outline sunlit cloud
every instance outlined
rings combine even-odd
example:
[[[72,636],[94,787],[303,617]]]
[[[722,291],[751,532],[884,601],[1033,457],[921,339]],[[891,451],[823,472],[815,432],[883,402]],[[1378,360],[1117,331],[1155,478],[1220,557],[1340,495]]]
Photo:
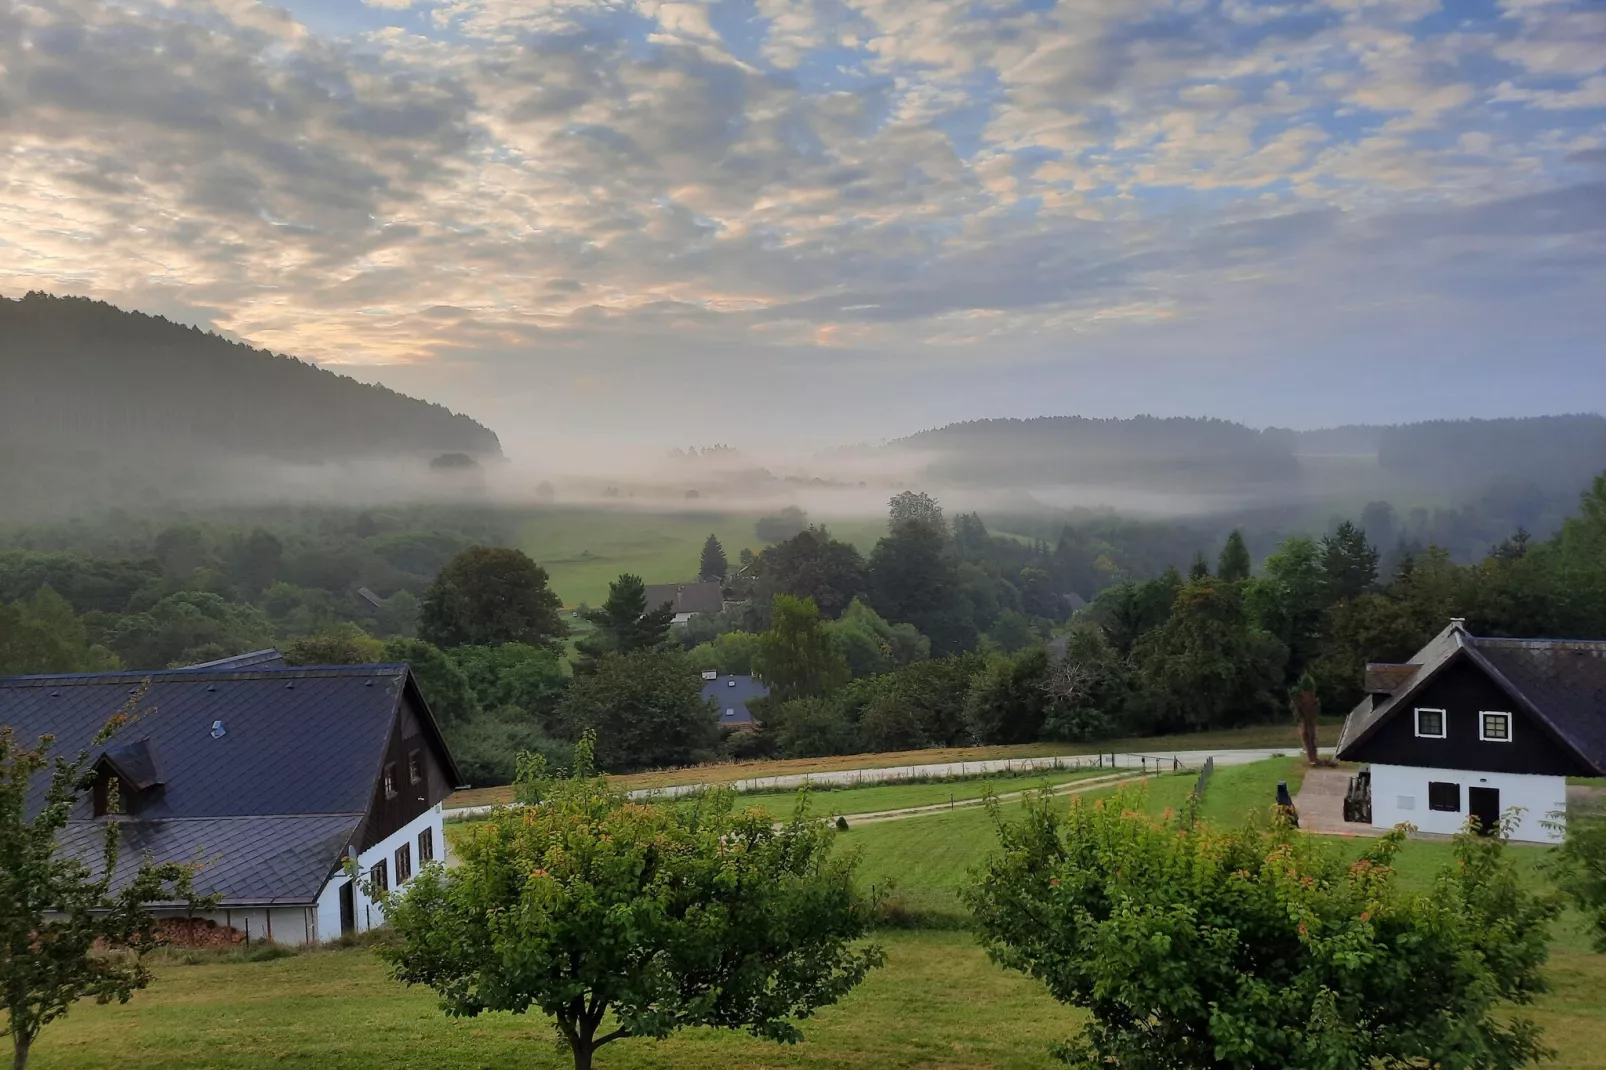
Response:
[[[688,402],[713,415],[746,408],[810,364],[867,423],[889,413],[863,397],[891,390],[912,412],[956,412],[983,402],[1023,411],[1068,411],[1127,395],[979,394],[965,383],[1077,380],[1099,356],[1167,348],[1182,375],[1194,349],[1243,345],[1245,364],[1311,359],[1296,330],[1347,308],[1344,329],[1374,348],[1435,324],[1521,345],[1533,320],[1571,317],[1583,338],[1600,328],[1606,228],[1606,11],[1591,0],[1470,5],[1323,0],[1275,2],[839,0],[301,0],[286,8],[237,0],[0,0],[0,292],[78,292],[201,322],[257,344],[440,392],[446,401],[506,423],[528,391],[493,384],[548,379],[582,400],[543,419],[594,424],[611,388],[671,394],[722,381],[725,403]],[[953,392],[908,388],[909,366],[940,361]],[[802,412],[751,420],[756,431],[786,421],[834,434],[830,421]],[[638,373],[599,376],[587,362]]]

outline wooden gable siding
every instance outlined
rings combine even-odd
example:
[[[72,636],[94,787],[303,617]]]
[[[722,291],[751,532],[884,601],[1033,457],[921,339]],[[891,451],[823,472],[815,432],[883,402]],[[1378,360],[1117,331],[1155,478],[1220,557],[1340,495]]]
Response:
[[[431,740],[408,696],[404,694],[387,744],[368,813],[363,823],[358,846],[359,850],[366,850],[446,798],[454,789],[438,748]],[[408,755],[418,752],[423,780],[415,785],[409,780]],[[384,769],[394,765],[394,797],[386,797]]]
[[[1448,667],[1380,725],[1372,737],[1345,756],[1351,761],[1507,773],[1555,775],[1590,775],[1590,771],[1570,751],[1556,742],[1548,730],[1528,716],[1519,704],[1474,663],[1464,657]],[[1511,742],[1486,742],[1479,739],[1479,715],[1482,711],[1510,713],[1512,720]],[[1446,737],[1441,739],[1417,737],[1415,715],[1417,708],[1445,709]]]

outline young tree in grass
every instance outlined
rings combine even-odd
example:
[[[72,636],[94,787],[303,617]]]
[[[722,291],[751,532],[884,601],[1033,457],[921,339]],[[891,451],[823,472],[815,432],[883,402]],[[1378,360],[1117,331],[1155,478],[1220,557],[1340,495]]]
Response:
[[[80,999],[126,1002],[151,979],[141,956],[159,943],[155,919],[146,906],[156,901],[187,901],[201,907],[209,902],[193,894],[193,866],[171,863],[120,864],[120,824],[109,821],[86,836],[68,830],[68,822],[81,797],[93,788],[96,775],[87,750],[71,758],[49,755],[53,740],[46,736],[31,748],[17,739],[10,727],[0,727],[0,998],[7,1012],[5,1033],[13,1039],[13,1070],[23,1070],[42,1027],[62,1016]],[[96,744],[105,743],[131,714],[136,698],[106,726]],[[41,793],[29,789],[34,780],[48,777]]]
[[[802,1039],[794,1020],[838,1001],[883,960],[879,948],[862,946],[871,906],[854,888],[854,858],[833,853],[835,831],[799,811],[779,829],[759,810],[737,810],[730,792],[714,792],[690,804],[663,806],[633,803],[590,771],[590,737],[577,744],[574,773],[549,778],[541,761],[526,762],[516,790],[525,807],[498,809],[454,850],[459,862],[451,869],[431,864],[385,903],[386,916],[401,942],[381,951],[401,981],[433,987],[450,1016],[474,1016],[487,1011],[537,1012],[552,1019],[578,1070],[590,1070],[596,1049],[625,1037],[663,1038],[688,1025],[736,1029],[786,1043]]]
[[[721,544],[716,535],[711,533],[707,538],[701,551],[699,577],[706,581],[712,580],[723,581],[728,571],[728,560]]]
[[[1290,700],[1297,722],[1303,747],[1309,764],[1315,766],[1319,761],[1318,719],[1320,711],[1317,684],[1311,673],[1305,671],[1290,691]]]
[[[1037,799],[1020,823],[1000,825],[1001,850],[984,865],[969,896],[982,942],[996,962],[1040,979],[1057,999],[1085,1009],[1089,1020],[1060,1054],[1074,1067],[1271,1070],[1422,1066],[1515,1070],[1546,1054],[1537,1025],[1512,1011],[1546,988],[1541,970],[1548,954],[1548,926],[1560,908],[1554,893],[1534,893],[1505,854],[1505,839],[1462,834],[1454,842],[1455,859],[1423,894],[1399,889],[1391,862],[1406,840],[1399,829],[1376,841],[1353,863],[1334,844],[1278,826],[1218,831],[1188,815],[1162,820],[1140,812],[1137,798],[1121,797],[1109,805],[1073,803],[1068,810]]]
[[[1575,810],[1566,816],[1564,841],[1548,860],[1548,867],[1557,884],[1590,921],[1594,931],[1594,946],[1596,951],[1606,953],[1606,813]]]
[[[475,545],[456,555],[437,575],[421,603],[418,637],[442,648],[515,642],[555,648],[568,631],[558,614],[562,600],[548,588],[548,573],[520,550]]]

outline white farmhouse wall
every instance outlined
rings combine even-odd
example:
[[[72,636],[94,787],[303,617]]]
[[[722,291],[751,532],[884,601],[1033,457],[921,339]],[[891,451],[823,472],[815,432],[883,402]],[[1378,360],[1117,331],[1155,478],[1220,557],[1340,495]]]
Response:
[[[404,843],[411,845],[414,875],[421,869],[417,843],[419,834],[427,828],[432,830],[436,862],[446,862],[446,842],[444,832],[442,804],[436,804],[403,827],[362,853],[358,857],[359,886],[354,889],[356,932],[362,932],[384,924],[382,909],[362,892],[360,884],[379,860],[387,860],[392,892],[406,885],[397,883],[393,853]],[[333,876],[320,893],[315,914],[315,942],[327,942],[341,936],[339,895],[341,886],[350,879],[343,870]]]
[[[1468,789],[1476,786],[1499,790],[1502,814],[1516,807],[1523,811],[1512,837],[1517,840],[1544,843],[1559,842],[1562,833],[1545,827],[1544,822],[1557,819],[1566,809],[1565,777],[1376,764],[1371,765],[1371,781],[1373,826],[1386,829],[1400,823],[1410,823],[1422,832],[1452,834],[1461,830],[1468,817]],[[1460,812],[1453,812],[1428,809],[1428,782],[1452,782],[1460,785]]]

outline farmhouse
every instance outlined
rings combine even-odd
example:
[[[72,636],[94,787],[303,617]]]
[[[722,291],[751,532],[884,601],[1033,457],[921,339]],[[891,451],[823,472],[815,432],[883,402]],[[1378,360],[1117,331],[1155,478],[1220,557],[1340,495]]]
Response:
[[[220,897],[218,907],[204,916],[250,937],[297,945],[323,942],[381,924],[380,912],[345,871],[347,857],[382,887],[397,888],[425,863],[445,856],[441,803],[461,779],[407,665],[397,664],[289,669],[272,651],[166,672],[0,678],[0,720],[26,742],[53,733],[58,755],[90,750],[98,776],[92,797],[83,798],[64,834],[64,847],[93,860],[107,821],[123,825],[119,867],[132,871],[147,855],[158,861],[203,862],[196,889]],[[92,742],[103,724],[125,709],[132,717],[104,746]],[[31,804],[40,806],[45,786],[40,777]]]
[[[1606,776],[1606,641],[1494,638],[1472,636],[1457,618],[1406,664],[1368,664],[1366,678],[1367,695],[1347,717],[1337,752],[1340,760],[1370,763],[1371,823],[1383,829],[1405,821],[1426,832],[1454,833],[1473,815],[1487,829],[1513,808],[1521,809],[1512,838],[1553,843],[1563,836],[1552,824],[1566,811],[1566,776]]]
[[[669,603],[674,609],[673,625],[683,625],[695,614],[715,614],[721,612],[724,606],[722,585],[718,581],[705,582],[645,585],[646,602],[649,612]]]

